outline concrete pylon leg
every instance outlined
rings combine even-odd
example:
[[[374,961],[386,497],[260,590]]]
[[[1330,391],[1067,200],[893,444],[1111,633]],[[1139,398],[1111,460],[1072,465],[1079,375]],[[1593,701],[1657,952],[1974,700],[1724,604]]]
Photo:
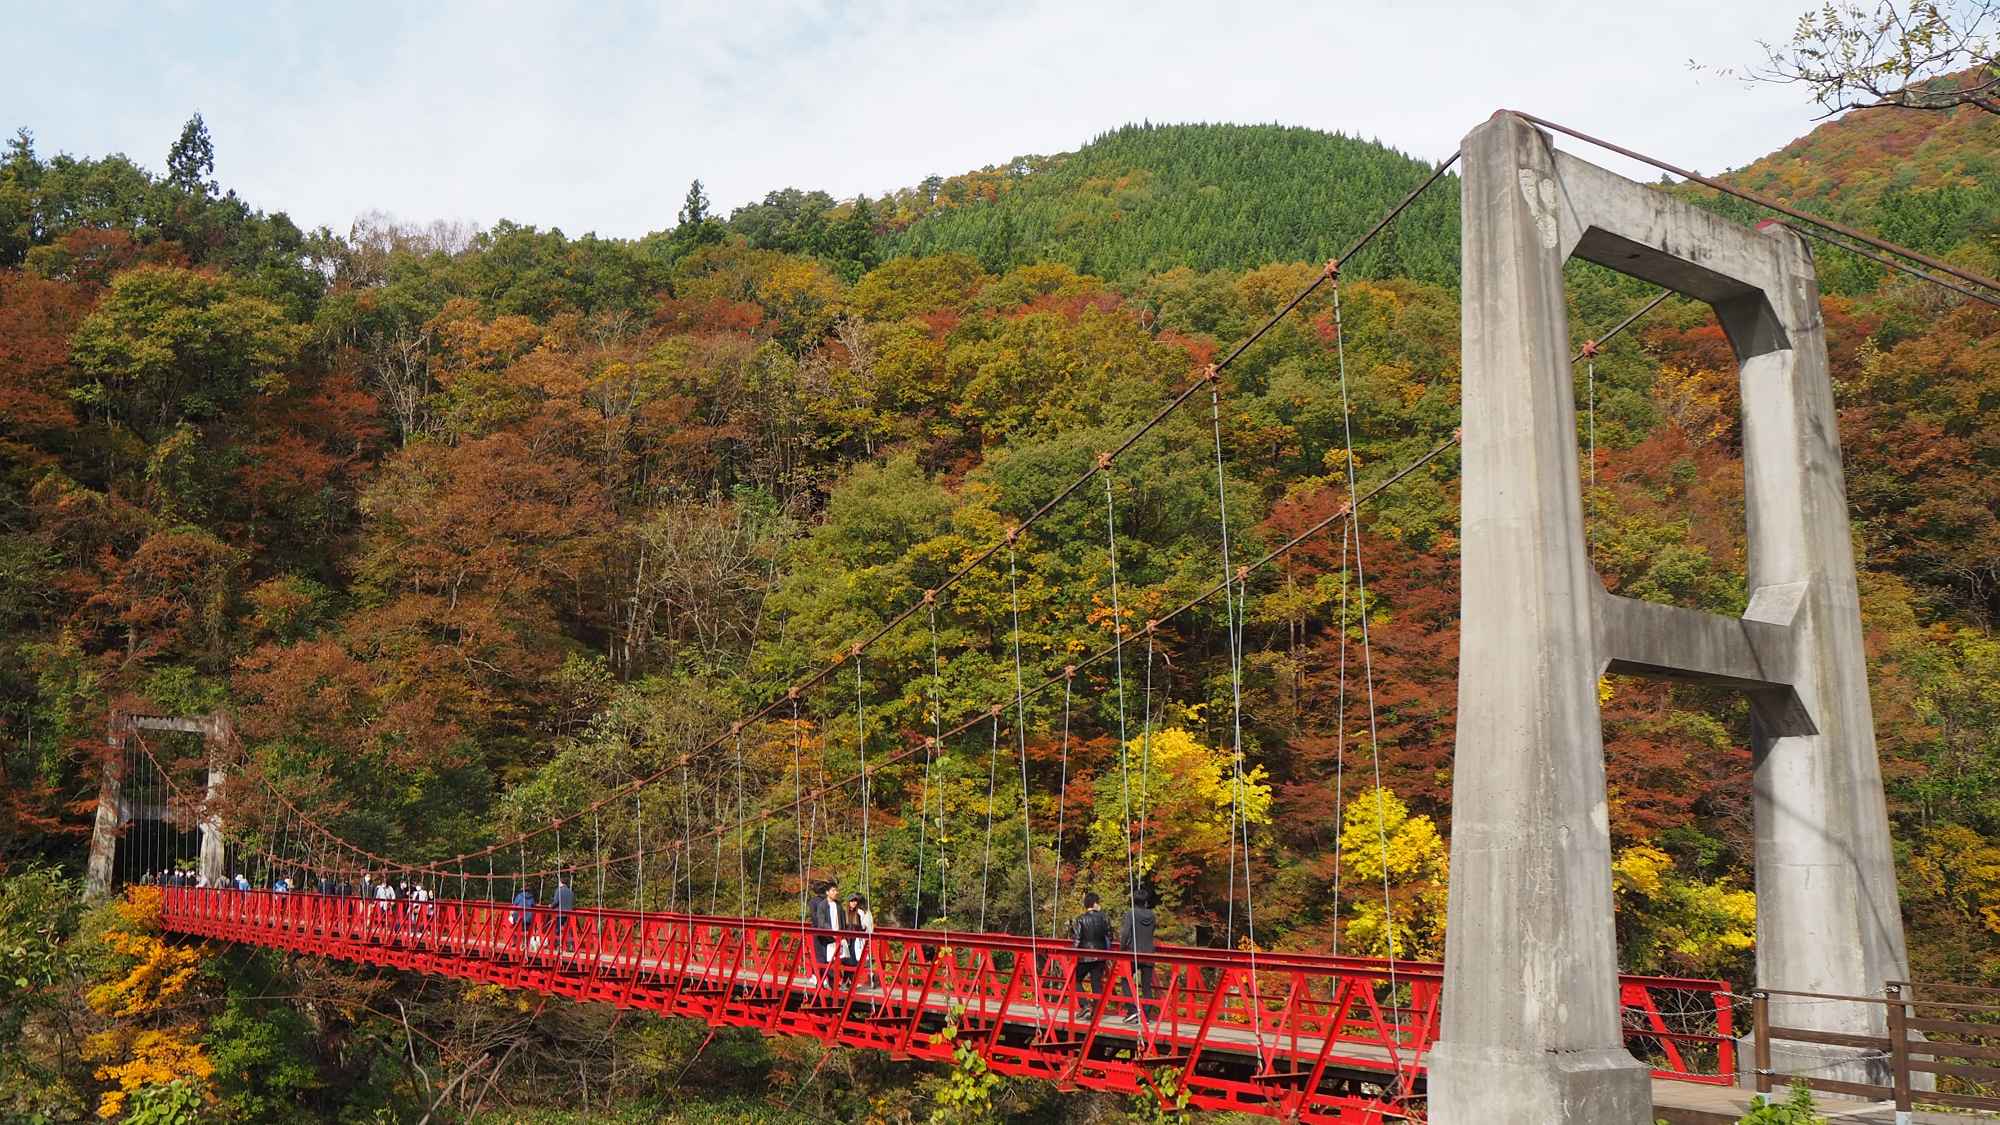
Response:
[[[1431,1120],[1439,1125],[1644,1125],[1652,1120],[1648,1071],[1625,1050],[1620,1026],[1606,791],[1596,686],[1600,670],[1592,608],[1598,580],[1585,553],[1554,170],[1543,138],[1519,119],[1497,116],[1463,141],[1463,320],[1462,627],[1442,1039],[1428,1056]]]
[[[226,873],[226,851],[221,822],[217,817],[205,814],[199,824],[200,846],[197,872],[213,887]],[[209,768],[206,789],[207,801],[211,804],[218,798],[225,779],[224,770]]]
[[[1765,988],[1859,996],[1878,996],[1887,981],[1907,979],[1907,961],[1888,822],[1874,733],[1838,431],[1813,266],[1800,236],[1775,225],[1765,231],[1779,280],[1764,295],[1789,347],[1759,349],[1749,310],[1724,304],[1716,307],[1740,355],[1750,607],[1746,617],[1788,625],[1792,688],[1812,724],[1804,730],[1775,727],[1759,711],[1754,733],[1758,916],[1757,981]],[[1828,1003],[1775,996],[1770,1001],[1771,1019],[1780,1025],[1859,1035],[1886,1035],[1886,1009],[1877,1005]],[[1780,1043],[1772,1062],[1778,1071],[1814,1070],[1818,1077],[1886,1083],[1889,1065],[1863,1050]]]
[[[115,859],[125,820],[122,769],[124,740],[115,728],[107,738],[107,750],[93,827],[85,886],[85,898],[92,900],[100,899],[109,893],[116,875]]]

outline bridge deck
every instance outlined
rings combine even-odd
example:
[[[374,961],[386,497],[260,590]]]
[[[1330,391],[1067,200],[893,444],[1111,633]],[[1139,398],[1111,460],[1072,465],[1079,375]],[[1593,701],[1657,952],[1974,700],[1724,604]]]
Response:
[[[999,934],[883,929],[864,942],[856,966],[821,963],[822,950],[842,936],[769,919],[605,910],[523,911],[486,901],[384,902],[313,894],[163,888],[161,918],[165,929],[625,1006],[921,1059],[949,1060],[953,1044],[937,1034],[952,1021],[997,1072],[1126,1093],[1146,1088],[1161,1067],[1178,1071],[1196,1106],[1343,1123],[1401,1120],[1424,1100],[1423,1055],[1437,1034],[1441,975],[1437,965],[1318,955],[1163,947],[1149,955],[1109,952],[1103,1002],[1077,986],[1078,949],[1066,942]],[[1720,982],[1630,977],[1621,982],[1631,1045],[1667,1078],[1724,1083],[1734,1070],[1727,1001]],[[1152,981],[1141,1022],[1127,1025],[1136,983]]]

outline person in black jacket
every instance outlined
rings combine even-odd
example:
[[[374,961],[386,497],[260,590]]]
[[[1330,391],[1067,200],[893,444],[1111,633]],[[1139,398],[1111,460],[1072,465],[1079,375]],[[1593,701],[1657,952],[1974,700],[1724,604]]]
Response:
[[[836,971],[836,960],[841,942],[837,934],[842,928],[842,913],[837,882],[828,881],[815,885],[818,893],[811,902],[810,924],[814,930],[835,932],[814,934],[815,960],[820,969],[809,984],[810,988],[823,983],[831,985]]]
[[[1101,907],[1101,900],[1095,892],[1086,892],[1083,898],[1084,912],[1072,922],[1071,939],[1079,950],[1106,951],[1109,947],[1110,924]],[[1093,1017],[1098,999],[1102,996],[1107,966],[1103,957],[1093,958],[1079,952],[1074,975],[1078,992],[1080,1017],[1087,1021]],[[1086,1000],[1082,994],[1088,984],[1091,998]]]
[[[1157,917],[1152,905],[1150,892],[1142,887],[1138,892],[1132,907],[1125,916],[1121,927],[1120,946],[1131,958],[1139,992],[1146,1002],[1154,998],[1154,964],[1148,956],[1155,951]],[[1134,1003],[1124,1018],[1125,1023],[1138,1023],[1141,1015],[1141,1004]]]

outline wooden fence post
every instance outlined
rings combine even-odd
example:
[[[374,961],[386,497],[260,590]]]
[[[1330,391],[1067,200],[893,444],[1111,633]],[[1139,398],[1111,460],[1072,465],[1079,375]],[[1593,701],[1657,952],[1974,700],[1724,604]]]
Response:
[[[1769,996],[1763,989],[1753,991],[1752,1017],[1753,1023],[1753,1062],[1756,1090],[1760,1093],[1771,1093],[1773,1086],[1771,1072],[1771,1048],[1769,1026]]]
[[[1893,1093],[1898,1125],[1907,1125],[1913,1107],[1909,1041],[1907,1024],[1908,1014],[1904,985],[1892,982],[1885,989],[1889,1002],[1887,1010],[1887,1028],[1891,1050]]]

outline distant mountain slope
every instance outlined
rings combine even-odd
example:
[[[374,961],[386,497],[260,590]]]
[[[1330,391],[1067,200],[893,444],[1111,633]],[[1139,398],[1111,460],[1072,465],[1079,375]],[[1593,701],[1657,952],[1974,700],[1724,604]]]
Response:
[[[892,255],[922,255],[953,251],[971,254],[992,270],[1037,260],[1060,261],[1101,276],[1125,280],[1177,267],[1242,269],[1274,261],[1327,258],[1339,252],[1431,171],[1429,165],[1377,143],[1296,126],[1126,125],[1069,154],[1023,160],[949,181],[930,181],[914,202],[923,215],[887,240]],[[1427,193],[1393,229],[1350,266],[1355,274],[1397,274],[1452,284],[1458,273],[1458,190],[1455,176]]]
[[[1807,135],[1725,177],[1730,182],[1817,213],[1855,223],[1892,240],[1929,253],[1944,254],[1970,237],[1992,234],[2000,225],[2000,117],[1967,106],[1950,113],[1895,109],[1857,110],[1820,125]]]
[[[1851,211],[1875,206],[1888,193],[1956,186],[1975,188],[2000,183],[2000,116],[1963,106],[1951,114],[1902,109],[1855,111],[1823,124],[1774,153],[1759,159],[1728,178],[1741,186],[1801,205]]]

